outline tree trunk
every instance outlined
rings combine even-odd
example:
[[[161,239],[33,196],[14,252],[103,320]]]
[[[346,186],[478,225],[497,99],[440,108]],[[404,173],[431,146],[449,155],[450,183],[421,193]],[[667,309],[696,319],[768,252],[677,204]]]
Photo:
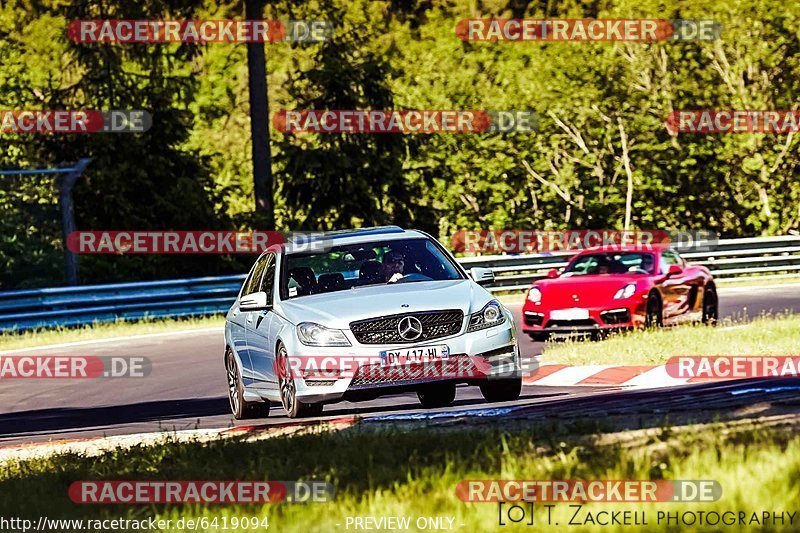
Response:
[[[271,162],[269,138],[269,110],[267,86],[265,48],[263,42],[248,42],[247,49],[250,109],[253,171],[255,204],[256,210],[264,224],[266,230],[274,230],[274,223],[273,184],[271,172]],[[263,19],[264,0],[245,0],[245,19],[250,20],[259,20]]]

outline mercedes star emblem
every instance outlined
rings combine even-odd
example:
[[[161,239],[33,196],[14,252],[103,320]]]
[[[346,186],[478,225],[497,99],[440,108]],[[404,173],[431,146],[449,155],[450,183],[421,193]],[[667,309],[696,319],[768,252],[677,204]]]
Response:
[[[404,340],[411,341],[418,339],[422,334],[422,326],[420,321],[416,318],[412,316],[408,316],[401,319],[398,324],[398,330],[399,334]]]

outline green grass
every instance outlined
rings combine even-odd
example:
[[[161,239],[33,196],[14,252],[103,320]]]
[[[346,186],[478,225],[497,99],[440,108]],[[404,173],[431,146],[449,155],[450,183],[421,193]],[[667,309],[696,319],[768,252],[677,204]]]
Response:
[[[722,485],[723,497],[715,503],[592,504],[584,508],[595,511],[644,510],[649,517],[648,531],[665,529],[655,524],[656,511],[763,511],[795,511],[800,500],[800,443],[796,427],[758,427],[739,423],[656,430],[623,433],[586,431],[562,424],[527,425],[516,429],[478,428],[460,425],[445,430],[373,427],[281,437],[251,442],[232,440],[209,443],[175,443],[110,452],[98,457],[83,457],[69,454],[0,466],[0,516],[99,517],[157,518],[266,516],[275,531],[323,532],[344,530],[346,516],[446,516],[455,518],[456,531],[488,531],[497,529],[497,505],[488,503],[465,504],[455,496],[457,482],[468,479],[517,479],[540,480],[579,479],[715,479]],[[89,479],[250,480],[324,480],[336,486],[336,499],[330,503],[253,506],[84,506],[72,504],[66,493],[72,481]],[[541,507],[535,513],[538,530],[563,531],[571,510],[566,504],[558,504],[553,514],[553,525],[546,525]],[[633,530],[624,526],[572,527],[568,530]],[[528,528],[507,526],[503,530],[533,530]],[[597,425],[582,420],[581,426]]]
[[[787,274],[789,275],[762,276],[764,275],[740,276],[733,278],[718,280],[718,286],[722,289],[730,287],[761,287],[774,285],[793,284],[800,284],[800,275]]]
[[[118,337],[162,333],[181,330],[217,327],[221,330],[224,325],[224,318],[220,316],[208,317],[164,318],[147,319],[136,321],[119,321],[108,323],[99,323],[73,328],[38,329],[19,333],[13,332],[0,333],[0,350],[8,350],[55,344]]]
[[[671,356],[686,355],[800,355],[800,316],[784,315],[780,316],[763,316],[743,324],[727,323],[714,328],[700,325],[691,325],[655,330],[640,330],[612,335],[601,342],[590,342],[583,340],[552,341],[546,344],[543,353],[543,361],[548,363],[583,364],[617,364],[640,365],[665,363]]]

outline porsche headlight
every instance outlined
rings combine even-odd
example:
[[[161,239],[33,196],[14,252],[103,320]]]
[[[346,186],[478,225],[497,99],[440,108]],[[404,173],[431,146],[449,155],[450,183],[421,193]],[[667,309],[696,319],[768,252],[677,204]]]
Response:
[[[617,291],[614,296],[614,299],[626,299],[630,297],[635,293],[636,289],[636,283],[629,283]]]
[[[528,301],[535,303],[540,303],[542,299],[542,295],[541,290],[537,287],[532,287],[529,291],[527,297]]]
[[[500,305],[495,299],[486,304],[482,310],[471,315],[468,330],[468,332],[472,332],[502,324],[505,320],[505,316]]]
[[[328,328],[319,324],[310,322],[304,322],[297,325],[297,335],[302,344],[310,346],[352,346],[342,330]]]

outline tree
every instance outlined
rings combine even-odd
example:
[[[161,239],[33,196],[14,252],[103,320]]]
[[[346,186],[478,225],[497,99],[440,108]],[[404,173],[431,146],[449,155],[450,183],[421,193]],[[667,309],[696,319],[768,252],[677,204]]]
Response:
[[[326,229],[376,225],[390,223],[407,224],[412,218],[410,204],[414,191],[407,187],[402,165],[407,140],[403,134],[389,133],[374,134],[362,133],[293,134],[289,133],[277,137],[276,175],[279,179],[281,195],[288,206],[287,226],[293,229]],[[374,36],[380,34],[382,28],[367,24],[369,3],[354,3],[348,7],[356,13],[346,18],[344,8],[326,0],[320,3],[319,19],[341,21],[331,39],[319,44],[310,67],[304,67],[296,57],[293,61],[295,68],[289,83],[290,103],[298,109],[321,109],[344,110],[367,109],[385,110],[394,108],[394,98],[387,81],[392,72],[387,62],[370,48]]]
[[[269,110],[265,51],[263,42],[248,42],[247,49],[252,155],[255,204],[257,213],[262,220],[264,229],[274,230],[274,213],[273,188],[271,168],[269,124]],[[245,0],[245,19],[250,20],[259,20],[263,18],[264,0]]]

